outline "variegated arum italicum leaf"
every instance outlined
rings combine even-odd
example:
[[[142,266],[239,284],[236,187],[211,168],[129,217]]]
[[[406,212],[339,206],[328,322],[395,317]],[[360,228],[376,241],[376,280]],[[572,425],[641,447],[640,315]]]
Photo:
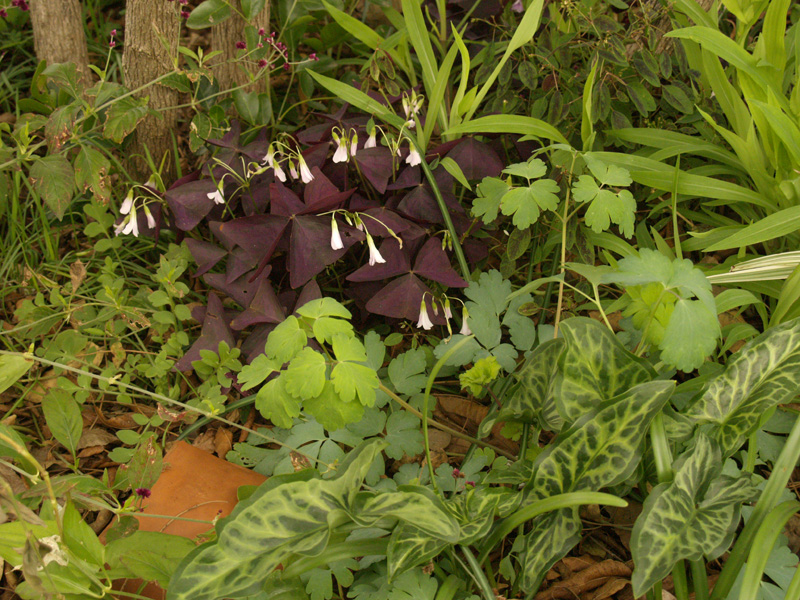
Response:
[[[456,512],[461,525],[461,536],[457,543],[462,545],[469,546],[485,537],[491,528],[496,516],[503,517],[514,511],[522,499],[522,493],[515,489],[505,487],[491,488],[482,486],[452,498],[450,506]]]
[[[416,566],[427,563],[434,558],[449,545],[446,541],[432,536],[409,523],[404,522],[398,524],[392,532],[387,551],[387,558],[388,578],[390,582],[403,573]]]
[[[559,413],[568,422],[573,422],[602,402],[625,392],[638,384],[652,380],[657,375],[647,362],[627,351],[608,328],[596,320],[577,316],[562,323],[561,331],[567,347],[558,360],[561,377],[556,377],[553,392]]]
[[[736,452],[757,426],[762,415],[773,406],[788,401],[797,394],[800,371],[800,317],[772,328],[749,342],[728,362],[724,371],[710,381],[701,397],[684,412],[687,416],[701,423],[712,423],[709,434],[720,446],[724,458]]]
[[[712,560],[722,554],[732,542],[739,520],[741,504],[757,497],[757,490],[746,477],[735,478],[719,474],[723,463],[719,447],[704,434],[698,433],[694,444],[676,461],[674,481],[657,485],[645,501],[643,510],[634,526],[631,541],[632,554],[635,566],[632,577],[633,591],[636,597],[643,595],[650,587],[668,575],[676,562],[682,559],[696,560],[704,556]]]
[[[521,368],[514,374],[519,383],[515,393],[508,394],[500,410],[482,421],[478,434],[480,438],[488,436],[496,422],[509,422],[528,423],[550,431],[558,431],[562,424],[562,419],[556,408],[556,402],[551,390],[558,375],[559,359],[565,348],[565,339],[557,338],[538,345],[531,353]]]
[[[665,406],[674,388],[673,381],[652,381],[637,385],[617,397],[602,403],[597,409],[581,417],[570,429],[563,433],[537,458],[531,489],[530,500],[545,498],[564,493],[583,491],[597,491],[626,480],[641,460],[643,441],[653,417]],[[532,531],[527,534],[523,556],[523,589],[530,593],[535,591],[548,569],[578,542],[581,528],[576,508],[570,508],[548,513],[534,519]]]
[[[217,524],[217,541],[203,546],[182,561],[172,578],[168,590],[167,600],[214,600],[225,597],[235,598],[255,593],[254,582],[260,584],[276,566],[292,554],[317,555],[325,550],[332,526],[348,521],[354,498],[372,463],[386,446],[384,440],[371,440],[363,443],[351,452],[342,463],[336,476],[328,480],[311,477],[317,473],[310,470],[269,479],[250,496],[238,504],[232,513]]]

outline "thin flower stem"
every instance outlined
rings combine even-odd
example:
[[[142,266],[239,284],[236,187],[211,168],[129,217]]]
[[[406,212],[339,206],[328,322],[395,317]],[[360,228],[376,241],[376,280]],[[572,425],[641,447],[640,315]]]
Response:
[[[512,460],[517,459],[514,455],[485,441],[470,436],[448,426],[440,423],[430,418],[423,420],[423,413],[413,407],[384,385],[380,384],[378,388],[406,410],[419,418],[424,423],[446,432],[455,437],[492,449],[496,453]]]

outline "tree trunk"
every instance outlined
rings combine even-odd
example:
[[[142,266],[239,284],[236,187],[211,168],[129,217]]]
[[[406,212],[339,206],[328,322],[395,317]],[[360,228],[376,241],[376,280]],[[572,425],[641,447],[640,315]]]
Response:
[[[131,90],[147,86],[136,93],[137,97],[149,96],[149,108],[158,111],[159,115],[149,115],[137,125],[132,144],[128,150],[127,167],[133,176],[142,180],[149,178],[151,173],[147,163],[145,148],[149,152],[157,169],[164,159],[164,167],[160,173],[166,184],[174,178],[175,170],[172,139],[177,123],[177,111],[168,109],[177,105],[179,98],[178,92],[160,84],[148,85],[159,77],[173,71],[173,59],[177,54],[180,28],[179,3],[159,0],[126,0],[125,39],[123,57],[124,84]]]
[[[37,58],[51,64],[72,62],[76,64],[79,76],[87,83],[91,81],[91,72],[88,67],[89,61],[82,11],[78,0],[33,0],[30,4],[30,15],[34,36],[34,47]]]
[[[242,61],[236,62],[237,49],[235,43],[246,40],[244,32],[246,25],[250,24],[257,29],[262,28],[269,34],[269,0],[263,10],[249,23],[243,19],[239,13],[234,10],[229,18],[212,28],[212,50],[218,50],[222,52],[214,59],[213,72],[220,86],[220,90],[225,90],[245,84],[250,80],[249,73],[254,74],[259,70],[257,65]],[[266,81],[264,77],[260,77],[251,84],[242,89],[249,92],[261,92],[266,91]],[[232,0],[231,4],[241,11],[239,0]]]

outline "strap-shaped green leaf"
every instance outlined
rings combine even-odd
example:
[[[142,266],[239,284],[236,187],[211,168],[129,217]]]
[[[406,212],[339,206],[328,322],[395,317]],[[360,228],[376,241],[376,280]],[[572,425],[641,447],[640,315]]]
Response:
[[[705,554],[711,560],[724,552],[732,541],[739,518],[741,504],[754,498],[757,493],[749,479],[718,476],[722,463],[720,450],[709,438],[701,433],[693,446],[677,460],[674,481],[657,485],[645,501],[643,511],[634,526],[631,541],[632,554],[635,566],[632,579],[634,595],[638,597],[668,574],[677,561],[683,559],[696,560]]]
[[[439,554],[449,543],[431,536],[424,531],[407,523],[400,523],[393,531],[390,538],[387,554],[388,577],[390,581],[409,569],[427,562]]]
[[[786,402],[797,393],[797,379],[800,372],[800,319],[794,319],[771,329],[749,342],[728,363],[724,371],[709,382],[703,395],[686,411],[686,415],[700,422],[709,422],[714,425],[709,435],[720,444],[723,456],[727,457],[734,453],[755,429],[764,412],[779,403]]]
[[[562,376],[554,392],[560,415],[569,422],[573,422],[600,403],[625,392],[636,385],[653,379],[655,374],[646,362],[625,349],[609,329],[597,321],[587,318],[572,318],[562,324],[562,335],[566,342],[566,349],[559,359],[559,366]]]

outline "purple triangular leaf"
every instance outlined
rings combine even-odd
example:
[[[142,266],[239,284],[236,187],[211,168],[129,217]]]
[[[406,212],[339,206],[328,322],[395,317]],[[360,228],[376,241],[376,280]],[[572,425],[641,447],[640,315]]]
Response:
[[[316,281],[312,279],[303,287],[294,304],[295,311],[310,301],[322,298],[322,293]]]
[[[296,216],[293,221],[290,243],[288,266],[290,274],[290,287],[296,288],[306,283],[326,267],[342,257],[350,246],[356,243],[358,231],[352,232],[340,226],[340,233],[345,248],[333,250],[331,246],[331,219],[326,217],[306,216]]]
[[[442,324],[444,321],[439,310],[439,316],[434,315],[431,302],[432,296],[431,291],[419,278],[412,274],[408,274],[389,283],[368,302],[366,307],[371,313],[414,321],[419,319],[421,303],[424,295],[428,309],[429,318],[435,323]]]
[[[320,168],[326,163],[329,146],[329,142],[322,142],[324,143],[317,144],[309,148],[302,152],[303,157],[305,161],[310,169],[316,168]]]
[[[233,120],[230,129],[225,133],[221,139],[211,139],[205,140],[210,144],[221,147],[239,151],[239,139],[241,131],[241,127],[238,120]]]
[[[392,230],[394,234],[399,235],[413,226],[413,223],[401,217],[394,211],[382,207],[363,211],[364,214],[369,216],[365,217],[362,216],[362,220],[371,235],[379,237],[386,237],[392,235],[387,231],[387,227]]]
[[[262,279],[266,279],[272,268],[268,265],[259,276],[253,280],[251,275],[246,274],[232,283],[227,283],[225,275],[214,273],[208,273],[203,276],[203,280],[209,285],[233,298],[238,304],[244,308],[248,306],[254,297]]]
[[[422,171],[420,166],[408,166],[402,170],[396,180],[391,184],[387,186],[387,190],[396,190],[405,189],[420,185],[422,181]]]
[[[238,247],[232,251],[226,264],[226,282],[231,283],[243,275],[253,270],[257,266],[258,262],[243,249]]]
[[[436,238],[430,238],[420,250],[416,257],[414,265],[414,272],[421,276],[438,282],[449,287],[467,287],[467,282],[462,279],[453,269],[445,251],[441,248],[441,242]]]
[[[272,172],[270,171],[266,173],[255,177],[251,179],[249,190],[241,194],[240,199],[245,215],[249,216],[257,214],[262,214],[266,212],[270,199],[269,186],[274,180]]]
[[[209,296],[200,336],[184,355],[173,367],[173,371],[186,371],[192,368],[191,363],[201,358],[200,351],[205,350],[218,351],[219,343],[225,341],[231,349],[235,346],[235,338],[226,319],[221,300],[212,292]]]
[[[264,277],[260,279],[260,284],[253,299],[247,309],[234,319],[230,325],[233,330],[240,330],[255,324],[268,323],[281,323],[285,318],[285,313],[268,279]]]
[[[485,177],[499,177],[504,167],[504,164],[493,149],[488,145],[471,137],[465,139],[446,155],[456,162],[468,180],[481,180]]]
[[[270,210],[271,214],[289,217],[302,212],[306,207],[297,195],[290,189],[280,182],[275,182],[270,185]]]
[[[212,233],[222,244],[226,249],[231,250],[236,244],[227,233],[222,230],[223,223],[220,221],[209,221],[208,224],[209,228]]]
[[[386,191],[389,178],[392,173],[392,155],[390,149],[383,147],[376,147],[372,148],[359,150],[356,154],[355,159],[363,175],[375,188],[378,193],[382,194]]]
[[[220,232],[239,246],[257,263],[269,258],[274,251],[289,221],[286,217],[274,215],[256,215],[248,217],[243,217],[224,223],[220,227]]]
[[[373,265],[365,264],[354,272],[349,275],[346,279],[353,282],[376,281],[402,274],[411,272],[410,264],[409,249],[405,248],[401,250],[397,241],[392,238],[386,238],[379,247],[379,251],[386,262]]]
[[[242,344],[241,349],[242,354],[246,357],[246,363],[250,364],[255,358],[264,353],[268,336],[275,328],[276,324],[263,324],[255,327],[246,338]]]
[[[167,191],[165,195],[167,202],[173,216],[176,227],[181,230],[188,231],[197,226],[201,220],[209,214],[215,205],[213,200],[209,198],[207,194],[215,192],[216,188],[211,179],[203,179],[190,182],[179,187]]]
[[[187,238],[185,242],[193,257],[198,266],[197,270],[193,276],[198,277],[207,272],[217,264],[224,256],[228,254],[226,250],[208,242]]]

